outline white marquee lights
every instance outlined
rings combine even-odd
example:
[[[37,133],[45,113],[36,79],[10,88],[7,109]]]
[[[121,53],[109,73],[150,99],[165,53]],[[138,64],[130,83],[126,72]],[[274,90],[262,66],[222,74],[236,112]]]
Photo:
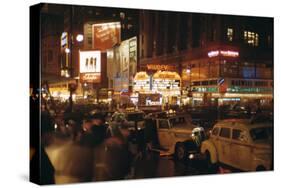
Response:
[[[208,52],[208,57],[211,57],[209,58],[213,57],[220,56],[218,55],[229,57],[237,57],[239,56],[239,52],[235,51],[225,50],[215,50],[217,51],[212,51]]]

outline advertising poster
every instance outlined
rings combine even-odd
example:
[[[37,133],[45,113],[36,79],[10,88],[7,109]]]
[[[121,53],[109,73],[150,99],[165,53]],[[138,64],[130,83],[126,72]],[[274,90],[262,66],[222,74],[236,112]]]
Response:
[[[107,74],[109,78],[113,81],[113,88],[117,91],[121,89],[130,90],[130,86],[132,90],[134,77],[135,76],[137,68],[137,39],[138,38],[134,37],[127,40],[121,42],[119,46],[115,46],[112,48],[107,50],[107,63],[108,67]],[[115,79],[120,79],[120,82],[114,82]]]
[[[134,37],[122,42],[120,46],[121,73],[124,81],[127,82],[126,85],[131,86],[133,86],[133,81],[135,73],[136,75],[137,63],[137,39],[138,38]]]
[[[119,43],[120,43],[121,37],[121,30],[120,32],[121,27],[120,22],[108,22],[110,23],[105,23],[93,24],[92,27],[92,42],[93,48],[98,49],[102,51],[112,48],[115,45]]]
[[[101,52],[99,51],[81,51],[79,52],[80,62],[80,77],[83,83],[84,82],[89,82],[96,83],[100,83],[101,77]]]

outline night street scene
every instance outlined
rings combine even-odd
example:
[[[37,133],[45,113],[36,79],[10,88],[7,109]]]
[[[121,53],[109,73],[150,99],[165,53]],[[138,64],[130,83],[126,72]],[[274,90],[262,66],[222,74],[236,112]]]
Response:
[[[135,9],[53,4],[39,4],[30,12],[30,20],[39,24],[37,29],[30,33],[31,38],[39,37],[40,45],[30,46],[38,53],[30,63],[31,72],[37,71],[39,81],[30,75],[30,129],[37,134],[30,137],[30,181],[42,184],[58,184],[183,176],[263,171],[274,170],[273,158],[273,18],[211,14]]]

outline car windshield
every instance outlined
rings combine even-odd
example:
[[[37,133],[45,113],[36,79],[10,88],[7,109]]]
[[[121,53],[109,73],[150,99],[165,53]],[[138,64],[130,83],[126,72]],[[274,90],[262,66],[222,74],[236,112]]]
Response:
[[[133,114],[128,114],[127,116],[127,120],[130,121],[143,121],[144,117],[144,114],[142,113],[131,113]]]
[[[250,130],[250,134],[253,141],[267,140],[271,140],[272,138],[272,127],[262,127],[260,128],[254,128]]]
[[[186,123],[186,119],[183,117],[175,117],[177,118],[172,118],[171,117],[170,122],[173,127],[186,126],[187,124]]]

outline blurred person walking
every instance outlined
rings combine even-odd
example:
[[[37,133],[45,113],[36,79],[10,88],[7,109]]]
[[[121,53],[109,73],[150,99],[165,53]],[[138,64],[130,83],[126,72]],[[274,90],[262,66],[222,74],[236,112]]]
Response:
[[[120,141],[114,137],[106,138],[106,129],[104,117],[101,113],[95,113],[86,119],[83,124],[83,131],[80,140],[72,140],[70,143],[62,145],[56,152],[56,154],[52,161],[54,165],[56,173],[55,174],[57,184],[66,183],[72,183],[96,181],[103,181],[124,179],[129,167],[127,151]]]

